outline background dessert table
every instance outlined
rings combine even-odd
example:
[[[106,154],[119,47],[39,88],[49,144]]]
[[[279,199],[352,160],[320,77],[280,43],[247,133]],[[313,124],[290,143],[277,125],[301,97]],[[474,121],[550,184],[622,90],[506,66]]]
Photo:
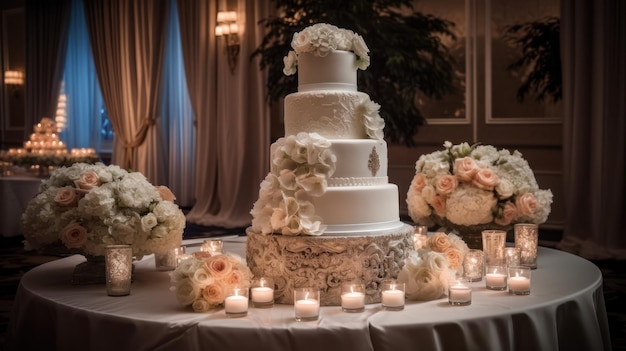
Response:
[[[42,179],[30,176],[4,176],[0,177],[0,235],[5,237],[16,236],[22,234],[21,221],[20,223],[22,213],[26,210],[29,202],[38,192]]]
[[[394,350],[558,350],[611,350],[609,331],[602,289],[602,276],[600,270],[590,262],[578,256],[540,246],[538,268],[533,271],[531,296],[513,296],[505,292],[485,290],[484,281],[473,283],[473,297],[471,306],[450,306],[446,298],[425,302],[408,301],[404,311],[384,311],[379,304],[368,305],[363,313],[344,313],[339,306],[323,306],[317,322],[296,322],[291,305],[277,305],[269,309],[250,308],[248,317],[228,318],[222,309],[207,313],[195,313],[179,306],[170,288],[169,273],[155,271],[153,255],[136,262],[131,295],[124,297],[108,297],[103,285],[76,286],[69,283],[74,265],[84,260],[83,256],[72,256],[41,265],[24,275],[17,293],[9,327],[8,345],[10,350],[60,349],[117,350]],[[242,255],[245,251],[245,237],[224,239],[224,249]]]

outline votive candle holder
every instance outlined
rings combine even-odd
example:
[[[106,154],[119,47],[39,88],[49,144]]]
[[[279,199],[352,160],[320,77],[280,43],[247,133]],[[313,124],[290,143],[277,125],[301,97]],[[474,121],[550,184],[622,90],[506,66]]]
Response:
[[[108,296],[125,296],[130,294],[132,277],[132,257],[133,259],[132,248],[128,245],[109,245],[105,247],[106,288]]]
[[[204,241],[200,248],[200,251],[204,252],[208,252],[212,255],[218,255],[223,253],[223,241],[218,239],[210,239]]]
[[[494,290],[506,290],[507,286],[507,281],[508,273],[506,265],[486,265],[485,281],[485,285],[487,289]]]
[[[425,246],[428,238],[427,236],[428,232],[428,227],[423,225],[418,225],[414,226],[414,248],[417,250]]]
[[[248,288],[244,287],[237,287],[239,286],[226,289],[225,294],[224,306],[226,315],[229,317],[234,318],[244,317],[247,316],[248,312],[249,299],[248,294]]]
[[[483,249],[485,260],[485,265],[501,265],[505,263],[504,251],[506,243],[506,231],[500,230],[482,230],[482,239]]]
[[[405,305],[405,283],[400,283],[393,279],[385,279],[381,284],[381,297],[382,307],[387,310],[392,311],[399,311],[404,309]]]
[[[526,266],[509,266],[508,269],[508,285],[509,293],[516,295],[526,295],[530,294],[531,288],[531,268]]]
[[[470,285],[470,279],[466,277],[457,277],[449,281],[448,294],[449,304],[456,306],[463,306],[470,305],[471,301],[472,289]]]
[[[514,237],[515,247],[520,250],[520,265],[529,267],[532,269],[537,269],[538,243],[538,225],[530,223],[519,223],[514,225]]]
[[[154,257],[155,259],[155,267],[157,271],[170,271],[175,269],[178,263],[178,259],[179,255],[185,254],[185,248],[186,247],[182,246],[174,248],[162,253],[155,253]]]
[[[252,282],[250,291],[252,303],[258,308],[271,308],[274,304],[274,292],[275,288],[274,281],[271,277],[261,277],[255,278]]]
[[[508,266],[519,266],[520,264],[520,249],[515,247],[506,247],[505,250],[505,264]]]
[[[464,277],[468,278],[472,282],[474,282],[482,280],[484,265],[484,260],[483,251],[479,249],[470,249],[465,256],[463,262],[463,273]]]
[[[296,321],[314,321],[319,319],[320,303],[320,289],[309,287],[300,287],[294,289],[294,312]]]
[[[364,284],[355,282],[348,282],[342,284],[341,289],[341,307],[344,312],[363,312],[365,308],[365,288]]]

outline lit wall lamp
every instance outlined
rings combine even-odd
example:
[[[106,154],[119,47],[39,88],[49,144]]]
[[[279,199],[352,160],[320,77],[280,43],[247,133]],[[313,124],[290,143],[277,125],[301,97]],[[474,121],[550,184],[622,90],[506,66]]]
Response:
[[[24,77],[23,72],[19,71],[15,71],[9,70],[4,72],[4,81],[5,85],[23,85],[24,83]]]
[[[240,45],[238,36],[237,13],[234,11],[220,11],[217,15],[217,25],[215,31],[216,37],[225,37],[226,43],[225,50],[228,58],[228,62],[231,72],[234,73],[240,48]]]

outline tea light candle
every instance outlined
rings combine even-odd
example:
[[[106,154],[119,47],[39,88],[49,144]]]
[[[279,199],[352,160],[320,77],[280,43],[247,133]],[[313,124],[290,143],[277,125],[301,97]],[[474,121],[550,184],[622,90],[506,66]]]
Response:
[[[295,302],[294,307],[296,312],[296,316],[303,319],[314,318],[318,316],[319,312],[319,308],[320,306],[319,301],[312,299],[303,299]]]
[[[244,313],[248,311],[248,299],[246,296],[238,295],[233,295],[225,298],[225,312],[228,314],[239,314]]]
[[[471,304],[471,287],[467,284],[467,280],[460,279],[451,281],[448,292],[449,296],[449,303],[453,305],[467,305]]]
[[[486,281],[487,285],[495,287],[502,286],[506,285],[506,275],[497,273],[487,273],[486,276]]]
[[[251,289],[251,298],[254,303],[265,303],[272,302],[274,299],[274,291],[272,288],[263,286],[258,286],[260,287],[255,287]]]
[[[384,290],[382,293],[382,305],[389,307],[399,307],[404,306],[405,300],[405,292],[401,290]]]
[[[530,281],[529,279],[525,277],[517,276],[518,277],[513,277],[509,278],[508,282],[509,288],[510,290],[515,291],[521,292],[524,291],[529,291],[530,289]]]
[[[341,305],[344,310],[359,310],[364,308],[365,302],[364,304],[365,296],[362,292],[349,292],[341,295]]]

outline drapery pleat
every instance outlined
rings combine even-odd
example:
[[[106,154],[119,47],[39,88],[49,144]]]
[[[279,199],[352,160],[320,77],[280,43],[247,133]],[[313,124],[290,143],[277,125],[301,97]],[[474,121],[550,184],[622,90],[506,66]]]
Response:
[[[84,2],[87,21],[94,60],[103,96],[115,134],[112,163],[143,173],[153,183],[162,185],[165,181],[165,157],[158,147],[158,117],[159,99],[169,5],[169,0],[90,0]]]
[[[269,111],[264,99],[263,73],[259,68],[258,61],[249,59],[251,53],[260,43],[263,37],[262,28],[258,24],[259,20],[267,16],[269,6],[267,2],[238,0],[239,35],[241,47],[235,72],[230,72],[224,50],[224,38],[215,38],[216,19],[218,8],[214,1],[178,0],[178,7],[187,84],[196,120],[196,167],[195,186],[196,202],[187,216],[187,220],[196,224],[230,227],[247,226],[251,220],[249,212],[258,195],[258,187],[269,167]]]
[[[64,78],[66,94],[69,98],[67,102],[68,118],[66,130],[61,133],[61,138],[67,144],[68,148],[79,148],[90,147],[100,152],[101,128],[101,110],[103,106],[103,101],[94,67],[84,13],[83,1],[75,0],[72,4],[72,13],[70,23]]]
[[[626,258],[626,181],[626,140],[626,50],[626,2],[619,0],[575,0],[561,2],[561,17],[564,114],[564,187],[566,199],[566,218],[563,238],[558,247],[590,259]]]
[[[168,145],[165,151],[168,166],[166,183],[176,196],[176,201],[179,206],[186,207],[192,207],[195,197],[193,192],[194,186],[193,178],[195,169],[194,156],[195,135],[193,121],[194,117],[188,93],[183,64],[181,42],[176,5],[176,0],[170,0],[170,17],[168,28],[164,66],[163,87],[161,106],[162,126],[167,124],[168,128],[160,128],[159,145]]]
[[[68,30],[71,11],[71,0],[29,0],[25,1],[26,25],[26,71],[25,75],[26,87],[25,99],[26,103],[26,108],[24,121],[25,125],[25,139],[29,137],[34,124],[44,117],[54,118],[57,105],[57,100],[61,86],[68,36]]]

